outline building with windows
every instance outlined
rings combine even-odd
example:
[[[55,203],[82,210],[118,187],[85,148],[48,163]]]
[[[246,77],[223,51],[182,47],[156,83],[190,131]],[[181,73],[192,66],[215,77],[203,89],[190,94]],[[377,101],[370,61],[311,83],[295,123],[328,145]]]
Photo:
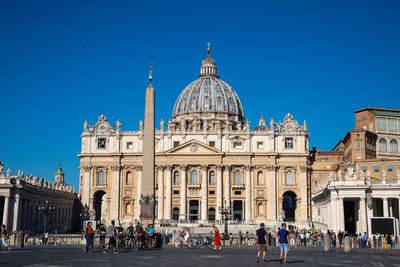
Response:
[[[62,230],[68,231],[72,229],[74,220],[78,219],[73,216],[74,212],[73,208],[76,203],[77,197],[73,188],[64,182],[64,174],[60,166],[55,175],[55,181],[53,182],[29,174],[25,176],[23,171],[18,171],[17,175],[13,175],[9,168],[5,174],[3,168],[3,163],[0,161],[0,222],[6,225],[9,232],[15,232],[19,229],[31,232],[42,232],[46,224],[47,231]],[[51,211],[46,216],[40,209],[40,207],[52,207]]]
[[[293,222],[300,226],[308,226],[311,219],[309,137],[306,122],[299,124],[291,114],[287,114],[282,121],[277,123],[272,118],[268,125],[262,115],[257,127],[250,130],[250,122],[246,120],[240,99],[232,87],[220,79],[209,49],[200,69],[200,75],[181,92],[174,106],[171,119],[166,123],[162,120],[159,128],[155,129],[156,139],[155,147],[156,153],[156,221],[183,221],[193,223],[220,222],[222,218],[217,208],[227,205],[233,208],[233,220],[246,225],[262,221],[272,224],[282,220]],[[123,131],[119,120],[113,126],[102,114],[94,125],[84,124],[84,130],[81,136],[80,169],[80,183],[79,196],[83,205],[87,205],[93,211],[96,220],[108,222],[112,220],[128,223],[139,219],[140,184],[148,178],[142,176],[143,121],[139,121],[139,129],[135,131]]]
[[[400,135],[399,126],[400,110],[368,107],[355,112],[356,116],[355,129],[349,131],[343,139],[336,145],[332,151],[318,151],[315,147],[312,152],[312,173],[311,177],[312,191],[312,220],[314,225],[321,228],[346,231],[352,234],[363,232],[371,233],[371,217],[389,217],[395,220],[397,233],[400,233],[400,162],[398,151],[398,143]]]

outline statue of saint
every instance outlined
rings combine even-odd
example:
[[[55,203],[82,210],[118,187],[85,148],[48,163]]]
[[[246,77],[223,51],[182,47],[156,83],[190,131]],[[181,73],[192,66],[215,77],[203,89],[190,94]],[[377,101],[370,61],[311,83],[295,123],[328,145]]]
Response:
[[[281,208],[279,211],[279,221],[281,221],[281,222],[285,220],[285,211]]]
[[[4,176],[4,169],[3,171],[4,162],[1,162],[0,160],[0,176]]]
[[[271,117],[271,120],[269,124],[269,126],[270,130],[274,130],[274,127],[275,123],[273,119]]]
[[[161,120],[160,125],[160,130],[163,131],[164,131],[165,125],[165,124],[164,120]]]
[[[84,132],[87,132],[89,130],[88,127],[88,123],[86,119],[83,126],[84,130]]]
[[[117,131],[120,131],[121,127],[121,123],[119,119],[118,121],[117,119],[116,126]]]
[[[143,129],[144,125],[142,120],[140,120],[139,125],[139,130],[142,131],[143,131]]]

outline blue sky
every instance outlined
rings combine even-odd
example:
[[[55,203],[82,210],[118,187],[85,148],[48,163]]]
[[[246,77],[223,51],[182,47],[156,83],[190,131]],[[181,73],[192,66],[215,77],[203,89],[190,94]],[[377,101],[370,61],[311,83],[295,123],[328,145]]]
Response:
[[[154,60],[153,83],[156,90],[156,126],[161,119],[168,121],[179,93],[198,75],[201,62],[206,56],[206,42],[212,42],[212,56],[216,61],[220,77],[234,88],[242,102],[246,118],[250,120],[252,128],[256,126],[261,113],[269,120],[280,121],[289,111],[300,122],[307,119],[312,145],[322,149],[331,149],[354,125],[354,111],[367,106],[399,108],[400,38],[400,1],[286,1],[71,1],[24,1],[2,0],[0,4],[0,88],[1,110],[0,139],[0,160],[5,162],[5,167],[53,180],[58,162],[62,162],[67,182],[78,188],[80,137],[84,120],[94,125],[99,115],[105,114],[112,123],[120,118],[123,130],[137,130],[139,120],[143,118],[145,89],[148,83],[148,61]]]

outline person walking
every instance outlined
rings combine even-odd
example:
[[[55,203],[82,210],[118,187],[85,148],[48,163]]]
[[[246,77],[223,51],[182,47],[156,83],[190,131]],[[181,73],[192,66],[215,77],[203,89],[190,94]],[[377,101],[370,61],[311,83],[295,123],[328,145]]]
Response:
[[[9,248],[7,249],[10,250],[11,250],[11,248],[8,243],[8,234],[6,229],[6,225],[2,224],[1,226],[0,235],[0,251],[2,246]]]
[[[220,236],[219,232],[216,226],[214,225],[213,224],[214,237],[214,241],[215,247],[214,246],[215,251],[217,249],[222,249],[221,243]]]
[[[112,219],[111,224],[108,228],[108,234],[109,240],[108,244],[104,250],[103,249],[103,253],[107,254],[107,250],[111,247],[112,247],[115,254],[119,252],[116,251],[116,238],[117,234],[116,231],[117,231],[115,227],[115,221],[113,220]]]
[[[288,232],[286,229],[286,225],[287,224],[283,223],[281,228],[278,233],[279,240],[280,246],[280,262],[282,263],[283,259],[285,264],[286,262],[287,264],[287,256],[289,249],[289,237]],[[284,255],[284,260],[283,258]]]
[[[264,228],[265,226],[263,222],[262,224],[261,222],[260,227],[256,232],[256,243],[258,247],[257,257],[257,261],[255,262],[259,263],[261,262],[260,260],[261,252],[263,252],[263,261],[265,264],[266,260],[266,255],[268,243],[267,233],[265,229]]]
[[[93,231],[92,226],[92,222],[89,221],[87,224],[87,225],[84,230],[85,237],[86,241],[86,245],[84,249],[85,254],[86,253],[89,253],[89,248],[92,244],[93,240],[92,241]]]
[[[101,224],[98,231],[99,231],[99,248],[105,248],[105,241],[106,233],[106,229],[104,224]]]

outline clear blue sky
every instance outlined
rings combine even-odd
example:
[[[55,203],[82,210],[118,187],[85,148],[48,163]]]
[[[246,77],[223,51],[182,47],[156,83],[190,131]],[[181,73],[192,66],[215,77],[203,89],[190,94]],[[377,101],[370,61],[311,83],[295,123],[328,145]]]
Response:
[[[120,118],[123,130],[136,130],[144,112],[144,94],[147,83],[149,59],[154,61],[153,84],[156,90],[156,125],[162,119],[168,121],[179,93],[198,75],[201,62],[206,54],[206,42],[212,42],[212,55],[216,61],[220,77],[234,88],[242,102],[246,118],[250,119],[252,128],[256,126],[262,112],[268,120],[280,121],[288,111],[300,122],[307,120],[311,137],[311,146],[317,146],[321,149],[331,149],[354,125],[354,111],[367,106],[399,108],[400,64],[400,1],[297,1],[109,1],[25,1],[1,0],[0,5],[0,91],[1,106],[0,143],[0,160],[5,162],[5,167],[46,178],[54,178],[58,162],[62,162],[67,182],[78,188],[78,174],[80,143],[83,122],[95,123],[99,115],[104,114],[113,122]]]

